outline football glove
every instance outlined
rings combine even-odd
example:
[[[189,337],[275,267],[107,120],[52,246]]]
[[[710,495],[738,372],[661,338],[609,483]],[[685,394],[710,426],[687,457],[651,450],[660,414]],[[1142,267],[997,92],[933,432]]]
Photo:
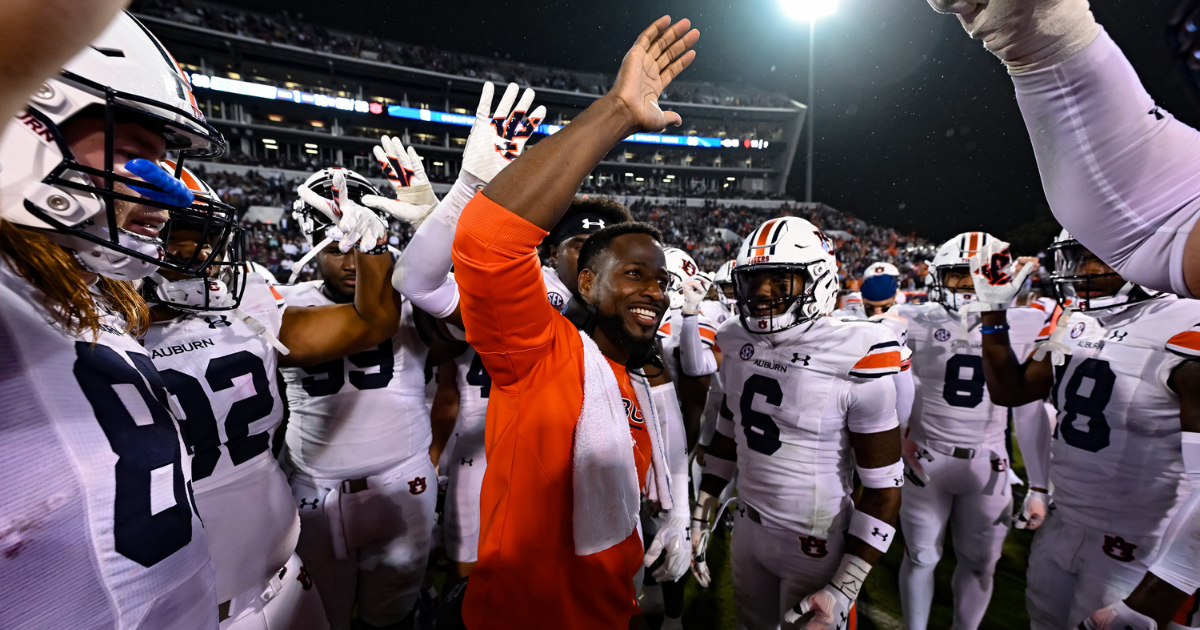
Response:
[[[1100,28],[1091,14],[1087,0],[929,0],[929,4],[939,12],[956,14],[970,36],[983,42],[985,48],[1001,59],[1013,75],[1049,67],[1063,61],[1089,45],[1099,34]]]
[[[921,450],[920,446],[904,437],[902,439],[902,457],[908,469],[907,479],[919,487],[923,487],[930,481],[930,477],[923,468],[920,462],[921,454]]]
[[[695,315],[699,313],[701,304],[707,291],[702,280],[697,279],[693,279],[684,284],[681,291],[684,301],[682,308],[683,313],[689,315]]]
[[[1079,624],[1078,630],[1157,630],[1157,623],[1152,619],[1129,608],[1124,601],[1120,601],[1107,607],[1094,612],[1090,617]]]
[[[381,253],[386,251],[387,235],[387,225],[376,213],[360,205],[349,199],[344,173],[339,170],[334,173],[332,184],[334,199],[325,199],[302,183],[297,189],[298,196],[306,203],[326,215],[341,233],[339,240],[339,249],[344,255],[356,246],[364,253]],[[328,231],[326,236],[333,237]]]
[[[701,490],[693,507],[691,516],[690,533],[692,558],[691,567],[693,573],[701,587],[707,588],[712,583],[711,574],[706,561],[706,554],[711,532],[710,519],[718,504],[718,498],[705,491]]]
[[[686,573],[689,565],[691,545],[689,541],[686,516],[669,514],[661,525],[658,532],[644,556],[644,564],[648,569],[662,556],[664,560],[661,566],[653,571],[652,575],[656,581],[676,581]]]
[[[421,158],[411,146],[405,149],[398,138],[383,135],[380,144],[373,148],[373,153],[385,176],[393,186],[396,196],[395,200],[375,195],[366,195],[361,199],[364,205],[388,214],[417,228],[439,202],[423,167]]]
[[[784,621],[804,630],[846,630],[848,626],[849,611],[853,603],[844,593],[829,584],[822,589],[808,596],[784,615]]]
[[[1073,354],[1070,347],[1061,341],[1067,332],[1070,319],[1074,309],[1067,305],[1063,310],[1048,340],[1041,341],[1036,344],[1033,356],[1033,361],[1040,361],[1044,359],[1047,353],[1050,353],[1052,366],[1061,366],[1065,364],[1066,356]]]
[[[1031,489],[1024,499],[1020,512],[1014,520],[1013,528],[1035,530],[1043,524],[1049,511],[1050,499],[1047,493]]]
[[[1028,277],[1036,268],[1037,264],[1031,260],[1022,260],[1020,269],[1016,270],[1008,242],[992,240],[976,254],[970,258],[969,265],[977,299],[969,308],[973,311],[995,311],[1004,310],[1010,307]]]
[[[501,170],[521,154],[526,143],[546,115],[545,107],[541,106],[529,113],[535,94],[532,89],[526,89],[513,109],[519,88],[514,82],[509,84],[495,111],[491,112],[494,87],[491,82],[485,82],[473,125],[464,152],[462,169],[485,184],[490,182]]]

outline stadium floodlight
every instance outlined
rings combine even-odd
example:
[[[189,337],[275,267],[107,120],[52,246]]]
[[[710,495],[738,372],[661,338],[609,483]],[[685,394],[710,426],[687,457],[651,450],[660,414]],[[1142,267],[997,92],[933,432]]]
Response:
[[[780,8],[788,16],[798,21],[814,21],[819,18],[835,14],[839,0],[780,0]]]

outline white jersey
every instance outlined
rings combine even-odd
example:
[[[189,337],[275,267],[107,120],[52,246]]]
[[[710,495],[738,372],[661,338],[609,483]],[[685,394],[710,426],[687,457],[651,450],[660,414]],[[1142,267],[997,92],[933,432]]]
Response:
[[[290,460],[301,472],[317,478],[332,479],[356,478],[382,471],[428,448],[432,440],[429,410],[426,401],[425,363],[428,349],[416,329],[411,301],[404,299],[402,306],[399,332],[375,348],[314,366],[283,369],[290,412],[289,427],[285,437]],[[322,281],[311,281],[288,287],[278,287],[290,307],[335,304],[321,290]]]
[[[731,309],[718,301],[710,300],[703,300],[700,305],[700,313],[710,321],[715,326],[719,327],[727,319],[734,315]]]
[[[68,335],[52,323],[39,291],[0,261],[0,451],[0,584],[0,628],[43,629],[73,628],[215,630],[218,624],[214,577],[203,529],[191,502],[191,462],[161,377],[137,340],[121,332],[124,323],[109,317],[97,338]]]
[[[1069,334],[1064,340],[1072,350],[1066,364],[1055,369],[1055,384],[1051,395],[1057,409],[1058,426],[1053,443],[1050,475],[1057,505],[1056,516],[1113,534],[1161,536],[1171,516],[1188,493],[1183,476],[1179,398],[1167,383],[1172,372],[1189,353],[1200,354],[1199,332],[1191,332],[1200,320],[1200,303],[1169,296],[1111,314],[1100,312],[1096,317],[1074,312],[1068,324]]]
[[[542,267],[543,277],[549,302],[553,306],[561,313],[566,313],[568,303],[571,297],[571,293],[559,277],[555,269],[547,267]]]
[[[720,368],[725,394],[716,429],[737,442],[738,496],[761,512],[764,523],[821,538],[845,528],[853,505],[850,498],[854,465],[849,432],[871,433],[889,430],[898,426],[891,380],[882,378],[900,371],[899,342],[887,327],[870,321],[822,318],[780,333],[765,335],[749,334],[737,318],[723,324],[716,339],[727,355]],[[872,383],[891,388],[893,401],[872,413],[861,413],[857,387]],[[862,401],[863,409],[886,398],[873,396],[878,400]]]
[[[184,432],[194,451],[192,467],[195,498],[206,527],[210,554],[216,567],[218,599],[221,603],[265,582],[285,565],[296,546],[300,523],[287,481],[271,451],[272,437],[282,422],[285,406],[279,395],[277,351],[232,313],[211,312],[185,315],[152,325],[142,340],[170,393],[184,413]],[[241,308],[278,337],[282,321],[282,297],[257,273],[249,273]]]
[[[682,309],[670,309],[664,316],[656,335],[662,346],[663,352],[664,365],[671,375],[673,380],[678,380],[680,375],[675,370],[677,363],[674,359],[680,344],[680,333],[682,329],[683,318]],[[707,351],[712,351],[715,343],[717,328],[702,312],[698,317],[698,325],[702,344]]]
[[[491,380],[478,354],[473,347],[469,347],[456,358],[456,383],[460,400],[459,415],[455,429],[455,433],[465,433],[475,431],[483,432],[491,386]]]
[[[917,392],[910,421],[910,439],[919,443],[930,440],[969,448],[1003,443],[1007,424],[1007,407],[995,405],[991,400],[984,381],[980,316],[976,314],[969,315],[966,341],[971,345],[969,351],[954,352],[953,345],[959,334],[960,316],[937,303],[899,306],[898,313],[908,321],[908,344],[913,352],[912,362]],[[1008,309],[1009,337],[1019,361],[1029,356],[1036,341],[1048,333],[1046,313],[1026,308]]]

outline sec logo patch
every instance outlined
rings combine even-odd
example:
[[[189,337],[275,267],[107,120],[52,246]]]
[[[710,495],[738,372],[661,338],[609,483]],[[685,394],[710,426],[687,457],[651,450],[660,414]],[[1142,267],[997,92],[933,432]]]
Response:
[[[740,349],[739,355],[742,360],[749,360],[753,357],[754,353],[754,347],[750,344],[746,344]]]
[[[561,310],[564,304],[563,296],[555,292],[548,292],[547,296],[550,303],[555,309]]]
[[[942,342],[946,341],[950,338],[950,334],[947,330],[943,329],[938,329],[934,334],[935,339]]]
[[[1081,322],[1076,325],[1072,329],[1070,333],[1071,338],[1075,339],[1081,336],[1085,330],[1086,324]]]

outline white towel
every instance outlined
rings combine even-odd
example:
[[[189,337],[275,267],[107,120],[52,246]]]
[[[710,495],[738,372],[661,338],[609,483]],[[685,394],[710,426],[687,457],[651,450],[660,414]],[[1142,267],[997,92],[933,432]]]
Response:
[[[573,449],[573,529],[576,555],[584,556],[603,551],[625,540],[637,526],[641,497],[633,451],[633,440],[619,386],[610,365],[593,340],[581,331],[584,353],[584,395],[580,416],[575,429]],[[633,387],[651,439],[651,470],[647,480],[648,496],[653,500],[659,500],[665,509],[671,509],[671,498],[662,438],[647,382],[642,377]]]

